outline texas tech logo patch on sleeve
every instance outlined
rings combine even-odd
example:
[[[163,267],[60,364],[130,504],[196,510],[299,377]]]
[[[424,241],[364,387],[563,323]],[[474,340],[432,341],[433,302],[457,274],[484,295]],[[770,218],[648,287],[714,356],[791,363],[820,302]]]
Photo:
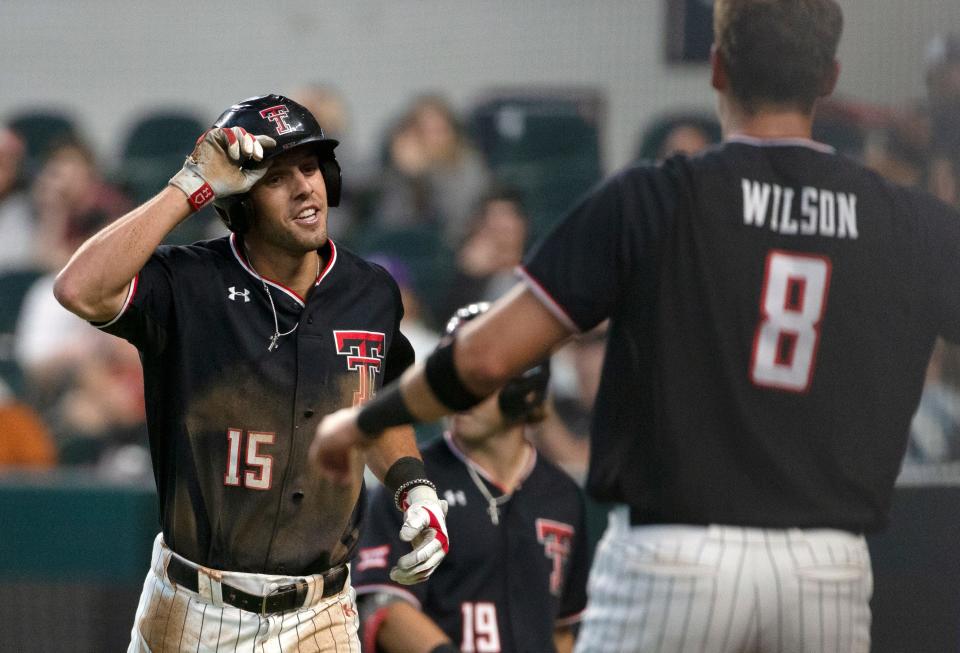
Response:
[[[384,350],[385,334],[377,332],[345,330],[341,331],[334,330],[334,335],[337,353],[346,357],[347,370],[359,371],[359,383],[353,397],[353,406],[358,406],[373,396],[375,388],[376,376],[381,370],[384,357]]]
[[[538,541],[543,544],[546,557],[550,558],[553,564],[553,569],[550,576],[550,592],[555,595],[560,595],[563,586],[564,574],[567,559],[570,553],[572,539],[575,531],[571,525],[543,518],[535,520],[535,525]]]

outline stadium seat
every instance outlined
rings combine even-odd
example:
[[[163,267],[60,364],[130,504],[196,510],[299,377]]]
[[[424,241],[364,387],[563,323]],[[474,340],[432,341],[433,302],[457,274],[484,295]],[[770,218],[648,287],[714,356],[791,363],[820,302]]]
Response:
[[[571,89],[538,91],[497,92],[489,94],[474,104],[467,118],[469,132],[491,168],[497,181],[521,189],[535,236],[549,228],[578,198],[600,179],[602,172],[600,149],[603,116],[605,104],[599,91]]]
[[[395,228],[372,228],[367,230],[355,247],[361,255],[368,256],[375,254],[394,256],[404,262],[410,269],[413,286],[425,304],[429,312],[434,314],[447,289],[447,285],[453,274],[453,254],[445,244],[439,229],[431,224],[422,226]]]
[[[30,182],[39,170],[48,151],[58,142],[74,137],[77,131],[73,118],[64,113],[51,109],[21,110],[7,121],[8,126],[24,140],[26,147],[26,156],[22,173],[25,181]]]
[[[186,155],[190,153],[198,137],[207,128],[200,120],[185,110],[168,110],[147,114],[135,121],[124,141],[121,150],[119,169],[116,175],[118,182],[135,202],[140,203],[150,198],[164,187],[169,179],[180,167]]]

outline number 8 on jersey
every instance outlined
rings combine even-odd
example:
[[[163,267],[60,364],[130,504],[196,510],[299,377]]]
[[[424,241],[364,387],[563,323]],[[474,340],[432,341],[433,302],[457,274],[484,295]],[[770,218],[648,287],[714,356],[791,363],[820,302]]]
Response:
[[[819,325],[825,310],[830,281],[831,263],[828,257],[812,254],[801,254],[772,249],[767,255],[763,289],[761,295],[761,319],[756,331],[750,367],[751,380],[757,385],[795,392],[805,392],[809,387],[813,374],[820,335]]]

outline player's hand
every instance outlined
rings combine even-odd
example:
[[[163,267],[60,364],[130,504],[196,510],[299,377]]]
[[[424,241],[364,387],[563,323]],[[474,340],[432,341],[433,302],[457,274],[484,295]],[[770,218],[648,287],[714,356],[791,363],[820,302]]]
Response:
[[[310,446],[308,456],[311,466],[324,478],[337,485],[346,485],[352,481],[353,454],[356,447],[363,447],[370,444],[356,425],[357,408],[339,410],[324,417],[318,426]]]
[[[264,148],[274,147],[277,141],[267,135],[252,135],[241,127],[211,128],[199,138],[193,151],[187,158],[182,169],[168,182],[186,193],[192,207],[197,210],[214,199],[247,192],[266,172],[267,166],[242,167],[243,163],[263,161]]]
[[[399,559],[396,566],[390,571],[390,578],[395,582],[406,585],[416,584],[425,580],[434,572],[449,551],[449,541],[445,519],[448,507],[446,501],[439,499],[434,489],[426,485],[417,485],[408,491],[402,502],[405,508],[403,524],[400,531],[400,537],[403,541],[412,542],[413,550]]]

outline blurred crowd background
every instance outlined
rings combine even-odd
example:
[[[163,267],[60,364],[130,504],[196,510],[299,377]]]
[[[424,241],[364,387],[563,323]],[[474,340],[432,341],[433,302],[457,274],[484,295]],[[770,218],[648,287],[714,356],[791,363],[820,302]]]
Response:
[[[343,141],[337,153],[344,169],[344,201],[328,218],[332,238],[387,267],[402,288],[406,313],[403,327],[421,358],[430,352],[449,314],[468,302],[495,299],[515,282],[515,269],[532,243],[608,170],[601,156],[606,107],[600,89],[533,88],[492,93],[463,110],[439,90],[416,91],[380,130],[382,137],[369,152],[358,151],[351,138],[350,99],[331,82],[309,82],[281,91],[310,108],[330,135]],[[116,142],[117,161],[106,166],[79,124],[82,108],[58,109],[34,105],[11,111],[0,128],[0,383],[0,465],[35,468],[76,466],[115,478],[150,478],[140,366],[135,348],[88,326],[55,303],[51,290],[54,276],[84,239],[160,190],[213,118],[185,109],[167,108],[141,116]],[[924,187],[947,203],[960,207],[960,32],[937,34],[927,42],[924,63],[925,95],[896,105],[879,105],[842,97],[830,99],[820,110],[814,136],[899,184]],[[587,430],[604,347],[603,332],[580,336],[556,355],[551,417],[534,435],[543,452],[582,481],[588,454]],[[927,388],[914,423],[908,461],[927,463],[960,461],[960,360],[956,348],[941,343],[929,371]],[[720,128],[709,109],[668,111],[638,126],[629,163],[658,161],[679,153],[694,154],[720,141]],[[183,244],[228,233],[211,207],[188,219],[169,236],[168,243]]]
[[[282,7],[213,2],[190,10],[176,2],[155,2],[139,9],[114,0],[89,3],[31,3],[9,0],[0,9],[0,301],[0,477],[26,478],[65,468],[92,478],[149,488],[152,484],[140,364],[134,347],[94,329],[58,306],[50,290],[57,272],[86,238],[162,188],[211,121],[233,101],[270,91],[285,94],[312,109],[325,131],[342,142],[336,152],[344,171],[344,199],[328,218],[333,240],[386,266],[402,288],[406,315],[402,327],[421,358],[431,351],[448,316],[463,303],[495,299],[515,282],[514,270],[530,247],[591,186],[619,167],[697,152],[720,141],[704,57],[710,42],[710,0],[621,0],[592,4],[572,0],[478,3],[429,1],[334,3],[294,1]],[[839,0],[849,23],[841,44],[841,84],[819,112],[814,135],[896,183],[921,187],[960,209],[960,4],[952,0]],[[603,327],[575,338],[554,356],[548,419],[529,434],[540,450],[582,483],[589,454],[588,429],[605,346]],[[910,484],[960,473],[960,349],[939,342],[912,430],[903,477]],[[167,241],[181,245],[227,233],[210,207],[176,228]],[[434,437],[442,425],[423,426],[420,437]],[[0,533],[0,553],[17,547]]]

